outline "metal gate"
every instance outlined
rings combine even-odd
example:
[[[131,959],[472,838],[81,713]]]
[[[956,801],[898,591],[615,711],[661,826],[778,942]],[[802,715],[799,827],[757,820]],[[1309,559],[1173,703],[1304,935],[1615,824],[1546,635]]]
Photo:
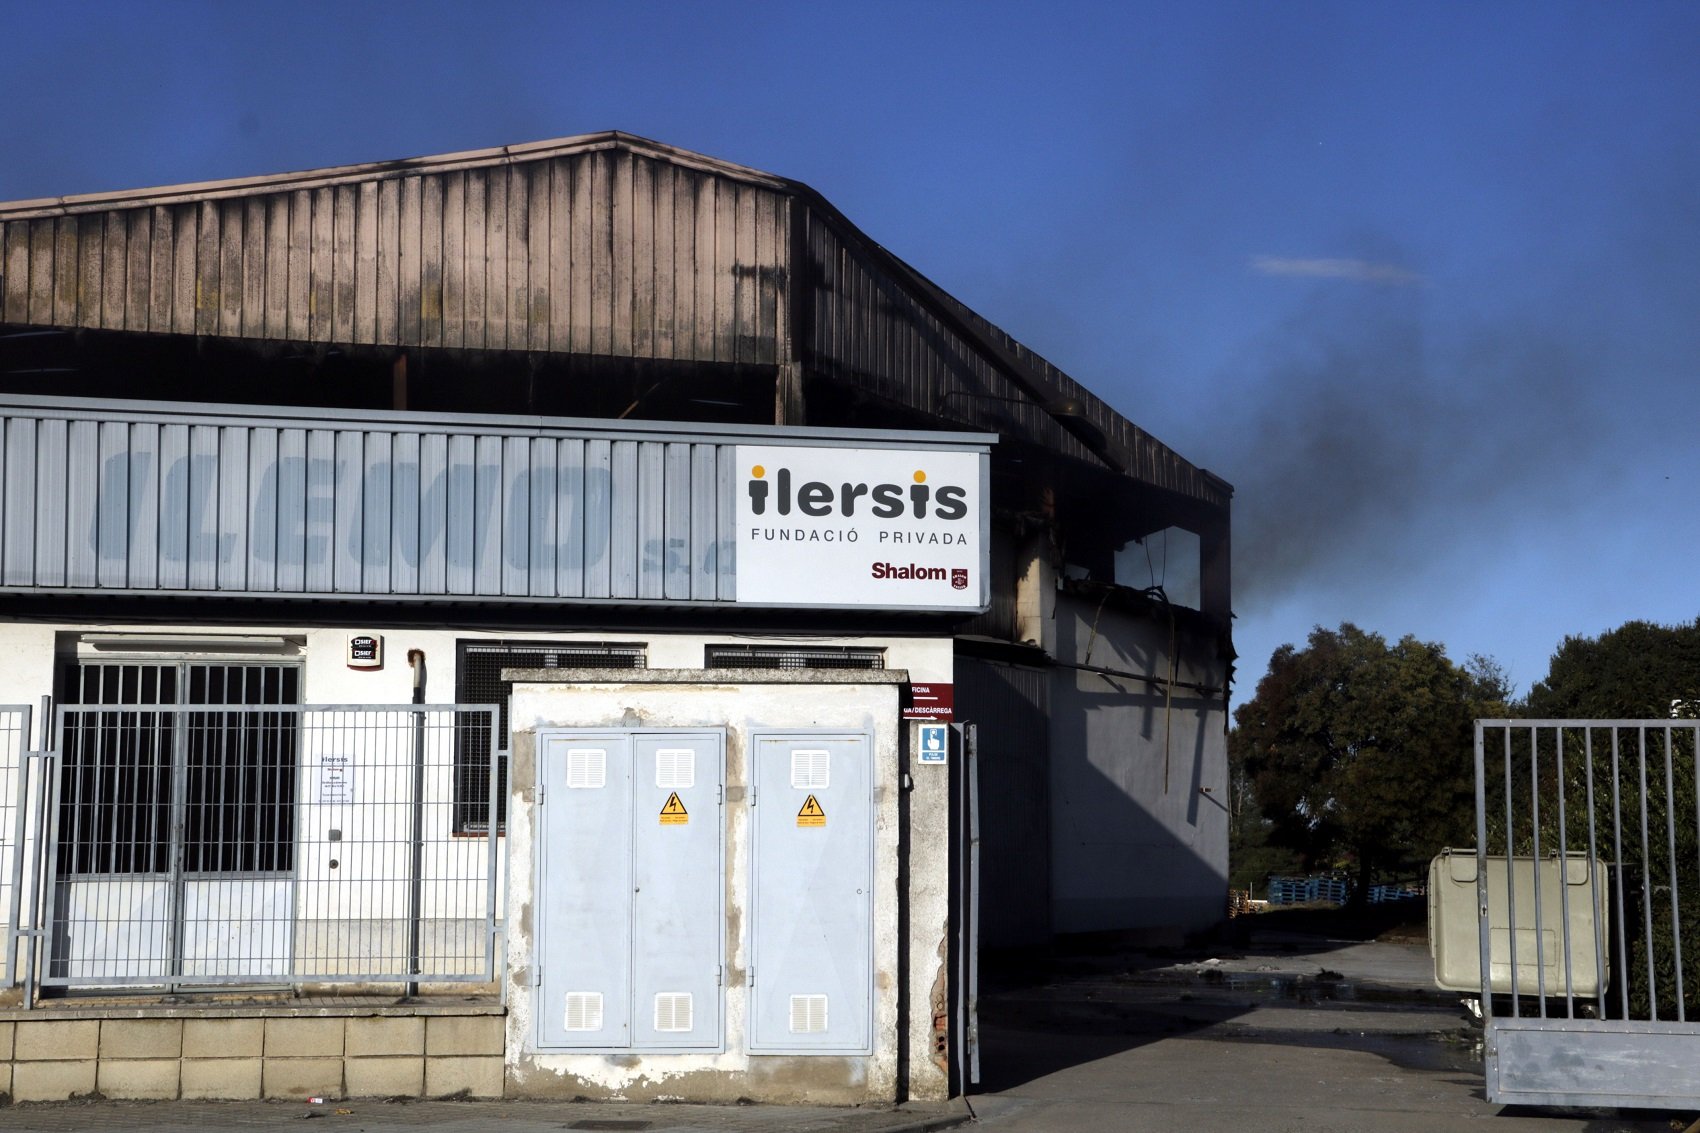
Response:
[[[24,845],[41,846],[38,886],[14,869],[13,895],[24,892],[12,936],[28,942],[18,972],[31,1002],[36,987],[167,988],[228,985],[402,984],[487,982],[494,979],[499,927],[497,822],[469,832],[463,819],[470,803],[496,815],[506,745],[495,705],[299,705],[285,665],[129,665],[79,677],[78,701],[53,712],[52,749],[38,753],[44,788],[19,817],[12,861],[27,864]]]
[[[1700,1104],[1700,784],[1696,766],[1700,721],[1483,720],[1476,727],[1477,844],[1473,866],[1485,1048],[1487,1098],[1496,1103],[1691,1109]]]

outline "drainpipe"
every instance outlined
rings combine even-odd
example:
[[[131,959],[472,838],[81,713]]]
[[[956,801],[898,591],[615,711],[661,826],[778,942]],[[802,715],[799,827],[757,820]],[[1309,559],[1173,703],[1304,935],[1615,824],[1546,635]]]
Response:
[[[414,752],[414,767],[410,840],[411,844],[410,885],[408,904],[408,947],[407,972],[411,978],[406,985],[406,996],[411,999],[419,993],[420,951],[420,922],[422,907],[423,809],[423,796],[425,772],[425,736],[423,711],[416,708],[413,712]],[[411,649],[407,655],[413,678],[412,704],[417,706],[425,704],[425,654],[423,650]]]

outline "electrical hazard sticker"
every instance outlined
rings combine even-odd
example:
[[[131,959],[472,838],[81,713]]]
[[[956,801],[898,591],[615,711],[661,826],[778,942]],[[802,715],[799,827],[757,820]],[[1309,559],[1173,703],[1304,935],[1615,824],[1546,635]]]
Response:
[[[796,822],[798,827],[824,827],[826,823],[826,814],[814,795],[810,794],[798,812]]]
[[[659,822],[663,825],[679,825],[688,824],[689,820],[688,812],[676,792],[672,792],[661,810],[659,814]]]

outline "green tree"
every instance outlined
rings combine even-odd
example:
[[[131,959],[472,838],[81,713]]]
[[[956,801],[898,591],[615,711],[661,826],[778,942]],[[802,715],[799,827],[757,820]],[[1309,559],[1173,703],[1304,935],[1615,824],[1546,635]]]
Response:
[[[1477,716],[1503,715],[1507,689],[1503,673],[1490,659],[1474,658],[1463,667],[1449,660],[1441,646],[1407,636],[1392,644],[1349,623],[1334,631],[1317,626],[1302,649],[1287,644],[1276,650],[1253,698],[1236,710],[1229,752],[1251,781],[1251,790],[1270,825],[1270,842],[1297,850],[1309,866],[1344,864],[1355,869],[1360,896],[1379,873],[1424,861],[1444,845],[1469,845],[1474,823],[1473,732]]]
[[[1631,621],[1596,638],[1567,636],[1551,659],[1547,677],[1533,685],[1520,708],[1524,717],[1550,719],[1637,719],[1670,717],[1673,700],[1700,700],[1700,621],[1667,627],[1644,621]]]

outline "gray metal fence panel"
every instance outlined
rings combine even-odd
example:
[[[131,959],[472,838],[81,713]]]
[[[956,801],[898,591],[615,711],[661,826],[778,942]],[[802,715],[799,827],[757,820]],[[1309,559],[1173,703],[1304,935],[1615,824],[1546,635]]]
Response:
[[[1488,1100],[1505,1103],[1680,1108],[1700,1105],[1700,767],[1700,720],[1482,720],[1476,728],[1477,845],[1475,871],[1481,1000],[1487,1028],[1486,1059]]]
[[[16,983],[24,891],[29,879],[27,871],[28,851],[34,842],[26,835],[27,788],[31,777],[28,757],[32,716],[30,705],[0,705],[0,908],[6,918],[5,948],[0,957],[0,986],[10,987]]]
[[[448,984],[493,981],[499,926],[496,829],[461,833],[456,824],[457,791],[476,790],[494,807],[500,762],[493,758],[482,781],[456,774],[462,740],[476,732],[485,753],[504,748],[495,705],[123,704],[62,704],[57,713],[56,798],[46,806],[45,957],[39,977],[44,986],[122,987],[353,983]]]

